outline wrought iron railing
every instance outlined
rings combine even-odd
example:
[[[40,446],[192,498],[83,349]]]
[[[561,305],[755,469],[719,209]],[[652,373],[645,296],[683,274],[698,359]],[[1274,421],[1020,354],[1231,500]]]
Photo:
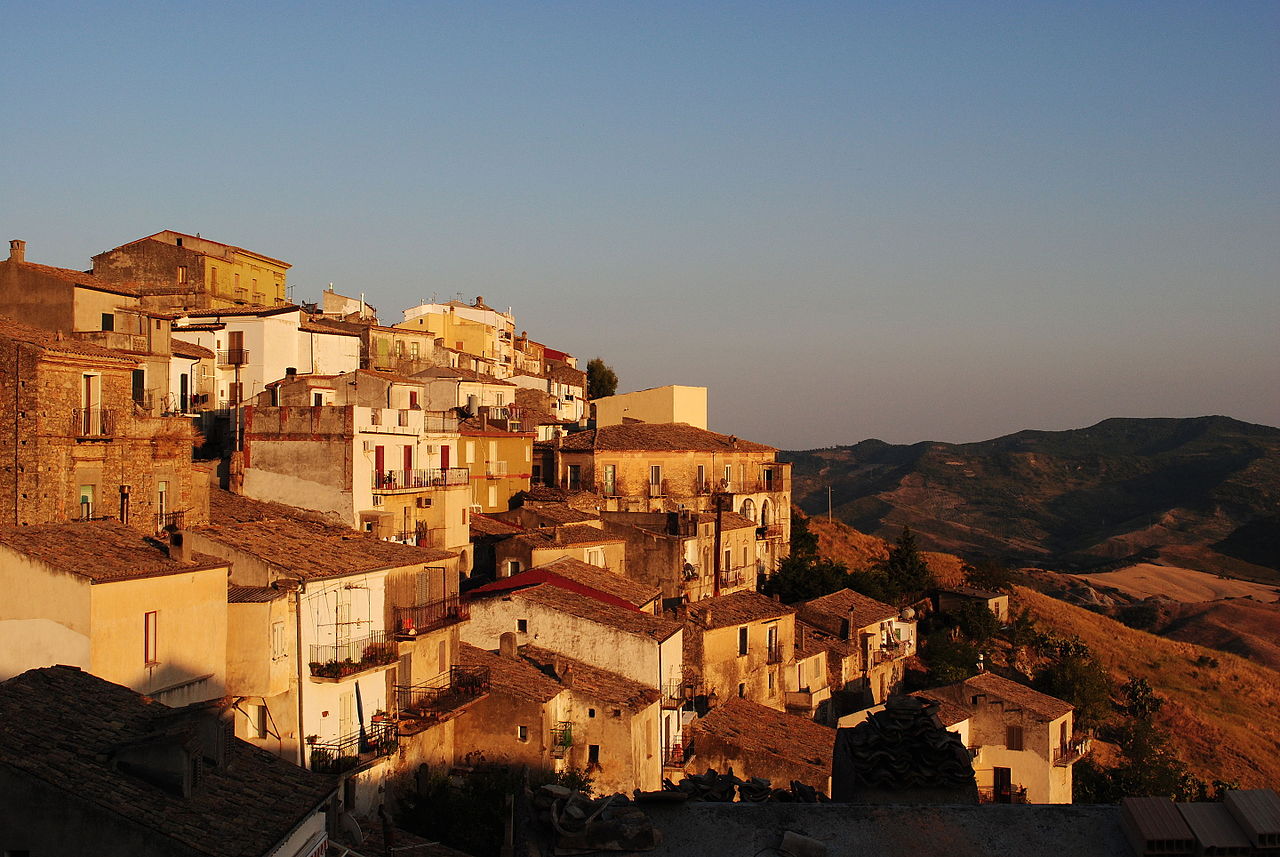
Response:
[[[311,676],[319,678],[340,678],[369,669],[394,663],[398,658],[398,646],[392,637],[385,632],[379,631],[362,638],[331,645],[312,645],[310,663]]]
[[[218,365],[225,366],[244,365],[249,362],[249,350],[240,348],[238,349],[227,349],[217,351],[217,361]]]
[[[115,426],[114,412],[110,410],[101,408],[78,408],[73,410],[72,417],[72,428],[77,437],[105,437],[113,435]]]
[[[781,525],[775,524],[771,525],[757,527],[756,534],[756,538],[761,540],[774,539],[780,539],[783,535],[783,529]]]
[[[1012,785],[1005,787],[978,787],[979,803],[1000,803],[1023,804],[1028,803],[1026,786]]]
[[[167,528],[172,528],[178,530],[184,529],[185,523],[185,510],[163,512],[155,514],[155,528],[157,532],[163,531]]]
[[[452,625],[469,619],[469,602],[463,600],[456,594],[417,606],[394,608],[396,633],[403,635],[416,635]]]
[[[1092,742],[1092,738],[1085,736],[1074,739],[1064,746],[1053,748],[1053,765],[1064,767],[1078,760],[1089,752]]]
[[[468,468],[459,467],[443,468],[388,470],[374,471],[372,475],[372,489],[383,491],[392,491],[439,487],[453,487],[469,485],[470,480],[470,472]]]
[[[395,685],[396,706],[402,717],[423,718],[435,716],[458,707],[488,692],[490,685],[490,669],[485,666],[470,666],[456,665],[433,681],[414,685]]]
[[[745,585],[746,580],[746,568],[742,567],[736,568],[722,569],[719,574],[719,583],[721,587]]]
[[[310,743],[309,761],[311,770],[321,773],[339,773],[352,769],[369,760],[394,753],[398,745],[397,725],[393,719],[379,722],[371,722],[368,726],[330,741]]]

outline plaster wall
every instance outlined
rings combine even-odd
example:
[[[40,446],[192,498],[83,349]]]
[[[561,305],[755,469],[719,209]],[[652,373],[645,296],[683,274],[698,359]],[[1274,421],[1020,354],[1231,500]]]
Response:
[[[91,633],[90,584],[85,578],[52,570],[4,547],[0,547],[0,590],[6,594],[0,601],[0,680],[10,678],[29,669],[61,664],[76,666],[91,672],[92,662],[90,641]]]
[[[612,396],[593,400],[597,426],[621,425],[626,420],[637,420],[649,423],[685,423],[698,428],[707,429],[707,387],[700,387],[671,385]]]

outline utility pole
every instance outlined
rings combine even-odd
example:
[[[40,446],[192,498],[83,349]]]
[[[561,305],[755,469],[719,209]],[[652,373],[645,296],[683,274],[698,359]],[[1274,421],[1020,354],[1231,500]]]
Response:
[[[829,484],[828,489],[828,514],[829,522],[833,521],[832,502],[832,488]]]

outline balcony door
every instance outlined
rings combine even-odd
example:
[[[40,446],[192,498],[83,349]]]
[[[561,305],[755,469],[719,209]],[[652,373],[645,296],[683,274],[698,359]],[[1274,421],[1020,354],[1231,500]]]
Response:
[[[1012,788],[1011,769],[1007,767],[995,767],[993,770],[994,781],[993,798],[994,802],[1001,803],[1010,803],[1012,800]]]

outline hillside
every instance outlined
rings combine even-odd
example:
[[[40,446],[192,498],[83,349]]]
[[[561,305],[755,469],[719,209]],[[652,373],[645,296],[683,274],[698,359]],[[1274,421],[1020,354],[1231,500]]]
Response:
[[[888,557],[891,541],[862,533],[840,521],[815,516],[808,519],[809,530],[817,537],[819,553],[823,556],[841,563],[853,571],[864,570]],[[925,551],[921,554],[941,585],[948,586],[959,585],[962,581],[962,560],[951,554]]]
[[[1245,787],[1273,787],[1280,782],[1280,673],[1237,656],[1131,629],[1110,618],[1023,587],[1016,588],[1017,608],[1028,608],[1039,624],[1064,636],[1080,636],[1118,683],[1142,675],[1167,701],[1158,717],[1170,733],[1172,746],[1195,775],[1207,780],[1235,780]]]
[[[1186,568],[1265,581],[1280,581],[1280,515],[1280,429],[1249,424],[1221,416],[1180,419],[1111,419],[1085,429],[1058,432],[1024,431],[980,443],[894,445],[871,439],[851,446],[782,454],[794,464],[793,502],[812,515],[826,511],[830,485],[835,516],[858,530],[892,540],[904,524],[913,527],[923,548],[965,556],[988,555],[1023,564],[1050,562],[1056,567],[1080,569],[1161,559]]]

